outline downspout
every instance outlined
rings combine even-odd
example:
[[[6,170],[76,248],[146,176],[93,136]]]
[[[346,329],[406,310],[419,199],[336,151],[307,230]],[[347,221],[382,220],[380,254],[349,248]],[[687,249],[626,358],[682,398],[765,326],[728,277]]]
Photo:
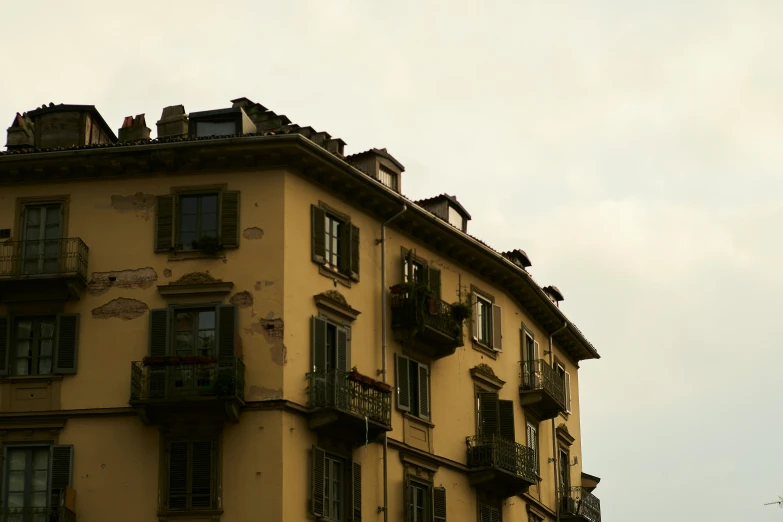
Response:
[[[381,227],[381,237],[380,241],[382,250],[381,255],[381,286],[382,336],[382,382],[387,384],[387,322],[388,290],[386,280],[386,226],[407,211],[407,205],[403,204],[403,209],[383,223]],[[387,463],[388,441],[387,432],[384,430],[383,443],[383,518],[384,522],[388,522],[388,461]]]
[[[559,460],[559,453],[557,450],[556,425],[555,426],[556,418],[556,417],[551,420],[554,470],[555,495],[556,505],[556,521],[560,522],[560,499],[558,495],[559,489],[559,469],[560,465]],[[568,327],[567,320],[562,327],[550,334],[549,339],[549,347],[550,365],[554,371],[553,336]]]

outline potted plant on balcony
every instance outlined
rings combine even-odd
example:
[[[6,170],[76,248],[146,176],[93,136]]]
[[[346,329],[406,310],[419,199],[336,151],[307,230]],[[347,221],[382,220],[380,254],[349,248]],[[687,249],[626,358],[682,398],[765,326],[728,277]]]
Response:
[[[349,379],[367,386],[372,387],[384,392],[390,392],[392,388],[386,383],[381,382],[374,379],[368,376],[359,373],[357,368],[358,367],[354,366],[349,373],[348,376]]]

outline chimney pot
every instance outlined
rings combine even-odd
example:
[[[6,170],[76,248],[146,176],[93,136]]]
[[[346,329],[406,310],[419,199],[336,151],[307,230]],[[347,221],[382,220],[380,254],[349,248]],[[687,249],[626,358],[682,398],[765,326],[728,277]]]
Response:
[[[144,114],[140,114],[135,117],[129,116],[125,117],[121,128],[119,129],[118,134],[119,141],[129,141],[146,140],[150,139],[151,130],[146,126]]]

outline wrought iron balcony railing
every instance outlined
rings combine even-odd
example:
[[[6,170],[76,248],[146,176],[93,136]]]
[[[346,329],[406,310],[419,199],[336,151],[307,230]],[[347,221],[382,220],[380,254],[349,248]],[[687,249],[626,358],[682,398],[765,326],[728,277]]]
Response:
[[[522,380],[521,387],[521,391],[543,390],[552,396],[565,411],[565,391],[563,381],[557,375],[553,368],[543,360],[539,359],[538,360],[522,361],[521,366]]]
[[[308,391],[308,407],[314,410],[323,409],[335,409],[365,417],[386,426],[391,426],[391,392],[370,384],[351,378],[351,373],[337,370],[327,370],[329,371],[312,372],[307,374],[309,382]]]
[[[131,401],[184,401],[210,397],[219,398],[235,398],[244,401],[244,380],[245,366],[241,359],[235,356],[229,358],[215,359],[204,362],[188,362],[187,358],[182,359],[170,358],[170,363],[164,358],[160,361],[135,361],[131,363]]]
[[[24,507],[20,508],[8,507],[0,507],[0,520],[4,522],[76,522],[76,513],[63,506],[54,508],[36,507]]]
[[[467,463],[469,468],[488,467],[498,468],[523,478],[534,484],[537,480],[536,475],[535,456],[532,449],[521,444],[503,438],[497,435],[479,436],[467,437],[468,455]]]
[[[582,487],[571,487],[561,499],[561,513],[567,515],[577,516],[590,522],[601,522],[600,500],[594,495]]]
[[[89,249],[80,238],[61,238],[55,239],[20,241],[8,241],[0,243],[0,279],[10,279],[40,277],[77,276],[85,282],[87,281],[87,263]]]
[[[421,302],[413,296],[403,294],[392,294],[392,329],[421,329],[428,327],[452,339],[457,346],[462,345],[462,327],[461,322],[456,320],[452,311],[452,306],[447,302],[434,298],[429,298]]]

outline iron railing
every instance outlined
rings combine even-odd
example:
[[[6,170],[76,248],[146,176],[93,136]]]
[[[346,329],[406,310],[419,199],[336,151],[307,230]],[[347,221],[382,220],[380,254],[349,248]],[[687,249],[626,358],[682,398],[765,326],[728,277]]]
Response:
[[[308,407],[315,410],[320,409],[336,409],[362,416],[387,426],[391,426],[391,392],[380,389],[372,385],[351,378],[349,372],[333,370],[308,373]]]
[[[432,297],[422,301],[418,300],[415,296],[403,294],[392,294],[392,329],[405,329],[429,327],[447,336],[452,337],[460,346],[462,342],[462,327],[461,322],[455,319],[452,312],[452,306],[446,302]]]
[[[205,397],[228,398],[237,398],[244,401],[244,380],[245,366],[241,359],[234,357],[219,359],[215,362],[188,364],[179,363],[150,365],[142,361],[131,362],[131,401],[150,401],[161,400],[168,401],[200,399]]]
[[[561,513],[578,516],[590,522],[601,522],[600,500],[594,495],[582,487],[571,487],[561,499]]]
[[[522,381],[521,386],[522,390],[530,391],[533,390],[543,390],[552,396],[564,410],[566,406],[565,401],[565,390],[563,381],[559,377],[551,366],[543,360],[540,359],[536,360],[522,361],[521,366]]]
[[[87,272],[88,248],[80,238],[62,238],[54,239],[19,241],[8,241],[0,243],[0,279],[32,277],[76,275],[86,282],[87,278]]]
[[[24,507],[20,508],[4,507],[0,507],[0,521],[5,522],[76,522],[76,513],[63,506],[54,508],[38,507]]]
[[[536,474],[535,455],[532,449],[516,442],[508,440],[497,435],[489,436],[475,436],[466,438],[466,443],[468,447],[468,467],[472,468],[483,467],[493,467],[498,468],[521,477],[532,483],[536,483]]]

